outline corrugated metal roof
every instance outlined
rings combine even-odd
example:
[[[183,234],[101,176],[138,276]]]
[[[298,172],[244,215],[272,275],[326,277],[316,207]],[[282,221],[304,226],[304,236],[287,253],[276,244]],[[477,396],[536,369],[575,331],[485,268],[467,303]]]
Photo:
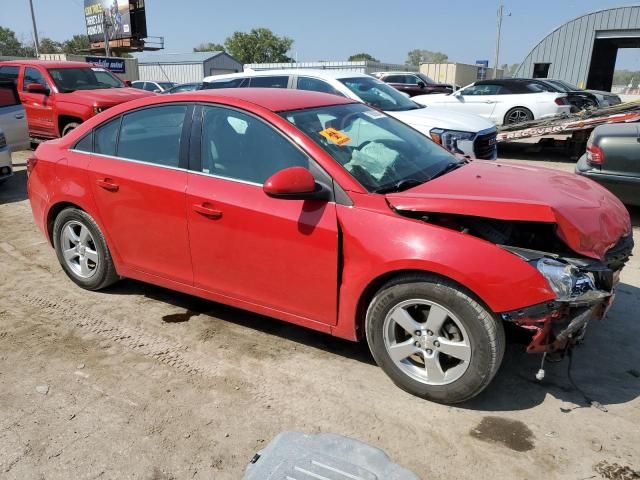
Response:
[[[206,52],[172,53],[156,53],[140,54],[135,56],[138,60],[139,64],[179,64],[202,63],[210,59],[218,56],[225,52],[217,51],[208,51]]]

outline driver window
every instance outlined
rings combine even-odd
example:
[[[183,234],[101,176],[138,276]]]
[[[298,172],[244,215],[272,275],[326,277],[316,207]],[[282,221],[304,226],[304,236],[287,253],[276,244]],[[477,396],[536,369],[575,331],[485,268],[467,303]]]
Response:
[[[37,68],[27,67],[25,70],[23,82],[23,91],[27,91],[27,85],[35,83],[38,83],[42,85],[46,88],[48,88],[47,83],[42,74]]]

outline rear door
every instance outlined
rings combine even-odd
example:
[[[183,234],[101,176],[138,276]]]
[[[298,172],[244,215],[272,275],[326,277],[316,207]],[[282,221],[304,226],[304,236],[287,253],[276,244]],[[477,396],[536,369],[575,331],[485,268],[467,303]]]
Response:
[[[48,82],[44,73],[39,67],[34,67],[26,66],[23,73],[22,84],[20,85],[22,101],[27,115],[30,133],[34,136],[57,137],[58,135],[54,112],[55,94],[52,90],[50,82]],[[37,83],[43,85],[48,91],[48,93],[33,93],[26,91],[29,84]]]
[[[25,111],[21,103],[14,83],[9,81],[3,83],[0,79],[0,128],[4,132],[7,143],[12,151],[23,150],[29,148],[30,141]]]
[[[97,128],[94,134],[94,145],[88,172],[91,187],[102,220],[113,246],[127,267],[164,278],[190,285],[193,279],[189,250],[185,202],[185,191],[187,179],[186,164],[186,144],[183,138],[183,131],[189,128],[191,107],[186,104],[164,104],[129,112]]]

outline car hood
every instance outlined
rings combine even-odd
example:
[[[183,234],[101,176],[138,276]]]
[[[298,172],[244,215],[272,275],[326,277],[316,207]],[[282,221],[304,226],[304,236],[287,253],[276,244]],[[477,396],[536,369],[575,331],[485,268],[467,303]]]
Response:
[[[433,212],[475,216],[503,220],[553,223],[557,224],[557,234],[573,251],[588,257],[602,259],[607,251],[623,236],[631,233],[630,218],[626,209],[614,195],[594,182],[574,174],[543,168],[482,161],[476,160],[442,176],[406,191],[386,195],[388,203],[396,210]]]
[[[386,113],[408,124],[421,131],[427,130],[427,132],[433,128],[441,128],[449,130],[456,130],[468,132],[477,132],[489,129],[495,129],[495,124],[486,119],[477,115],[452,111],[445,108],[431,107],[405,111],[387,111]]]
[[[68,93],[63,93],[65,100],[85,104],[110,106],[145,97],[154,96],[154,93],[138,89],[125,87],[127,88],[114,88],[90,90],[78,90]]]

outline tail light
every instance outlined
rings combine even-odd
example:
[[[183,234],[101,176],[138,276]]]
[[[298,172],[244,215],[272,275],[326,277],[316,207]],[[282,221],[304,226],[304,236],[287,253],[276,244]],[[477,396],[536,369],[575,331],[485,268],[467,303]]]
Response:
[[[590,165],[594,165],[601,166],[604,162],[604,153],[601,148],[597,146],[592,144],[587,144],[586,155],[587,161]]]
[[[36,165],[38,160],[35,154],[30,156],[27,160],[27,177],[31,174],[34,169]]]
[[[559,97],[555,99],[555,103],[558,105],[563,106],[570,105],[570,103],[566,97]]]

